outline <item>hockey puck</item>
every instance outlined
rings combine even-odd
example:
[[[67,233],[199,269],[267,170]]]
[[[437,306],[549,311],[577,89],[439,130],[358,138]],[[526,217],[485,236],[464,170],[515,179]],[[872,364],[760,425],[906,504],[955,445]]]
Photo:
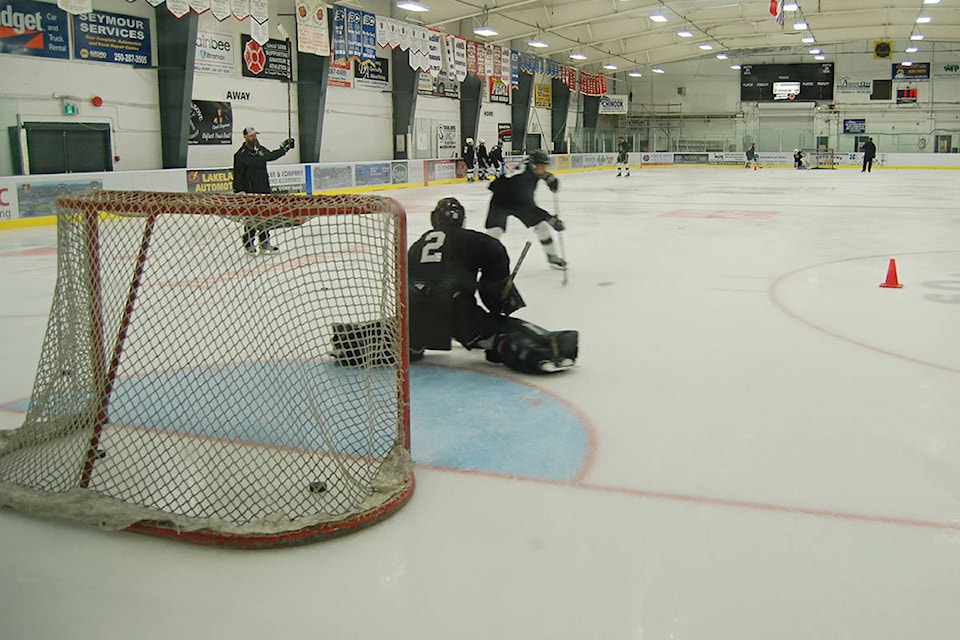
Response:
[[[325,481],[314,481],[309,484],[309,491],[313,493],[321,493],[326,491],[327,487]]]

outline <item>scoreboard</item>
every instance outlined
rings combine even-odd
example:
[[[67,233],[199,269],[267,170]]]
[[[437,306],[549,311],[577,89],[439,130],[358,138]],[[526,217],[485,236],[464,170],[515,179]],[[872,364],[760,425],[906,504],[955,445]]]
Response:
[[[830,62],[817,63],[775,64],[742,64],[740,79],[740,102],[791,102],[833,100],[834,90],[834,63]]]

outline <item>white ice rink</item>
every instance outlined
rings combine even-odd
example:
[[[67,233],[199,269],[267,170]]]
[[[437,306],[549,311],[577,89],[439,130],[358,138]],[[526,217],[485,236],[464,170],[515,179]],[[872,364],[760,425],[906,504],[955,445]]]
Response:
[[[959,172],[877,169],[868,175],[855,170],[647,168],[619,180],[613,171],[561,174],[558,202],[570,272],[566,287],[535,243],[516,281],[529,306],[516,314],[549,329],[579,329],[581,354],[576,370],[550,377],[521,376],[484,361],[482,352],[428,353],[427,362],[520,380],[568,403],[582,420],[590,442],[585,468],[569,483],[419,464],[415,496],[398,514],[367,530],[331,541],[291,549],[246,552],[215,549],[37,519],[11,510],[0,510],[0,639],[301,638],[431,640],[955,640],[960,634],[960,218],[956,194]],[[44,227],[0,232],[1,429],[18,427],[24,416],[11,408],[30,396],[55,278],[55,229]],[[456,196],[467,206],[467,227],[482,229],[490,194],[481,183],[387,191],[407,208],[410,243],[429,225],[428,212],[440,197]],[[493,395],[483,399],[504,432],[523,430]],[[512,218],[504,241],[514,258],[532,234]],[[879,288],[894,257],[903,289]],[[552,212],[558,205],[543,184],[537,201]],[[548,436],[529,455],[549,455],[554,444]],[[411,430],[417,458],[417,408]]]

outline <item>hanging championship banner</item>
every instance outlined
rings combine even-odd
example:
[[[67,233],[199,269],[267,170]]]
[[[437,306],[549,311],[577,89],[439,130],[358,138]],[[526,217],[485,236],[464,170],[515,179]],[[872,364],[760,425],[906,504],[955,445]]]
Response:
[[[343,61],[348,59],[347,53],[346,32],[346,8],[340,5],[334,4],[333,9],[332,32],[332,56],[335,61]]]
[[[327,26],[327,8],[325,4],[316,0],[297,0],[297,41],[298,51],[321,56],[330,56],[330,45]]]
[[[68,13],[76,15],[77,14],[89,13],[93,11],[92,0],[57,0],[57,6]]]
[[[463,82],[467,76],[467,40],[459,36],[454,36],[454,48],[453,71],[455,77],[459,82]]]
[[[511,80],[510,82],[512,90],[519,90],[519,75],[520,71],[519,62],[519,52],[512,50],[511,53]]]
[[[363,55],[363,40],[362,11],[357,9],[346,8],[346,55],[348,60],[361,60]]]
[[[399,26],[399,45],[400,49],[405,51],[410,49],[414,45],[413,31],[410,25],[402,21],[395,21]]]
[[[429,74],[434,78],[438,78],[442,70],[441,43],[442,34],[440,31],[430,30],[428,34],[428,40],[429,40],[427,61]]]
[[[361,14],[361,46],[360,61],[362,65],[375,65],[377,59],[376,54],[377,50],[376,35],[376,14],[364,11]]]
[[[230,0],[231,7],[231,11],[236,19],[242,21],[248,17],[250,13],[250,7],[249,0]]]
[[[258,23],[262,24],[266,23],[269,17],[269,9],[267,0],[250,0],[250,16],[254,18]]]
[[[211,14],[220,22],[224,21],[231,13],[229,0],[210,0]]]
[[[191,8],[196,14],[201,14],[211,9],[211,0],[189,0],[189,4]]]
[[[260,23],[251,15],[251,19],[248,20],[250,27],[250,37],[260,45],[266,45],[269,40],[269,22],[267,21]]]
[[[166,0],[167,8],[170,13],[179,19],[189,13],[190,9],[188,0]]]
[[[387,17],[378,15],[376,18],[376,30],[377,46],[384,48],[394,48],[394,45],[390,41],[390,32],[388,24],[391,19]]]

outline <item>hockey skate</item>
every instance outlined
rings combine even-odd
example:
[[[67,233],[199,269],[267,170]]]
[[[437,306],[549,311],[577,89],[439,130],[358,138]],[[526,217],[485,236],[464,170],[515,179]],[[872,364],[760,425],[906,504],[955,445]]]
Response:
[[[567,261],[560,257],[556,255],[547,255],[548,262],[551,268],[559,270],[567,270]]]

